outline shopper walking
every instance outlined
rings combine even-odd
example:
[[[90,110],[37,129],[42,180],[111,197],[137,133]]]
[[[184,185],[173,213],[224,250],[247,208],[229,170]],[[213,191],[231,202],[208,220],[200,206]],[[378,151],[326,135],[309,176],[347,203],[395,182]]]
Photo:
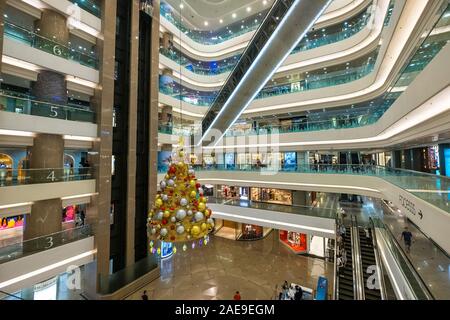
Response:
[[[241,296],[239,291],[236,291],[235,296],[234,294],[233,300],[241,300]]]
[[[298,301],[303,299],[303,291],[301,287],[300,286],[296,286],[296,291],[294,296],[294,300]]]
[[[405,229],[402,233],[400,239],[403,239],[405,247],[407,253],[410,253],[411,245],[413,238],[413,236],[411,232],[409,231],[408,227],[405,227]]]
[[[149,300],[147,293],[147,292],[145,289],[141,297],[142,299],[142,300],[146,301]]]

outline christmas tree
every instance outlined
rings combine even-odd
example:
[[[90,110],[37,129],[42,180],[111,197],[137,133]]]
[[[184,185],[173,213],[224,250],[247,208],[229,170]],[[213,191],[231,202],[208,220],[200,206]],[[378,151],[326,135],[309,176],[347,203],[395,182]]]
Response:
[[[167,242],[177,242],[188,241],[203,238],[213,229],[214,223],[211,217],[212,213],[206,204],[207,200],[204,195],[204,191],[198,182],[193,169],[189,164],[184,161],[184,153],[181,149],[178,153],[179,159],[179,163],[170,163],[167,173],[164,178],[160,183],[160,190],[156,196],[153,206],[148,217],[148,238],[151,240],[159,240]]]

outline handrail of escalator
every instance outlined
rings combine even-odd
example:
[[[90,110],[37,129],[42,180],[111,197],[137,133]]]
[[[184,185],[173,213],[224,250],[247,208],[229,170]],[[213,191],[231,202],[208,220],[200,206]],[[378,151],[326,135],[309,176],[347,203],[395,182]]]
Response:
[[[333,300],[338,300],[339,298],[338,288],[339,286],[339,271],[337,261],[337,251],[339,250],[337,241],[339,234],[339,228],[340,222],[338,218],[339,217],[336,217],[335,230],[335,235],[334,256],[334,273],[333,294]]]
[[[356,216],[352,215],[351,220],[351,229],[352,251],[353,277],[354,279],[354,292],[356,300],[365,300],[364,285],[364,280],[362,266],[362,262],[360,245],[359,236],[358,225]]]
[[[266,26],[273,14],[277,10],[279,5],[284,1],[282,0],[276,0],[255,32],[249,41],[247,46],[241,55],[239,59],[225,81],[224,84],[219,91],[210,107],[208,109],[203,118],[203,121],[207,120],[210,116],[211,112],[215,112],[215,109],[218,109],[216,104],[220,104],[221,97],[224,91],[226,91],[228,86],[230,85],[231,80],[239,70],[241,63],[245,62],[247,56],[247,52],[251,49],[251,45],[253,44],[254,40],[261,36],[261,34]],[[202,131],[205,132],[205,127],[202,121]],[[282,17],[278,18],[281,22]]]
[[[395,258],[404,277],[407,281],[409,286],[417,299],[422,300],[434,300],[434,297],[423,280],[419,275],[415,269],[412,263],[399,244],[396,239],[389,227],[388,227],[378,218],[371,218],[375,228],[380,230],[382,235],[384,235],[384,239],[387,243],[393,257]]]
[[[378,247],[376,236],[375,227],[372,217],[370,217],[369,220],[369,225],[371,226],[372,232],[372,240],[377,270],[377,274],[378,282],[382,300],[388,300],[386,289],[385,277],[382,266],[382,262],[380,254]]]

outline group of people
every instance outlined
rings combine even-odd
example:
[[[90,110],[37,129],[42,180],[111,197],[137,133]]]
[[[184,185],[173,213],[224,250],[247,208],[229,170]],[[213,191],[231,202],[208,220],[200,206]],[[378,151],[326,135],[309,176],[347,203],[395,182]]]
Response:
[[[290,284],[285,280],[283,286],[282,284],[282,289],[278,296],[278,300],[294,300],[296,301],[303,300],[303,290],[301,286],[297,285]]]
[[[347,231],[343,222],[343,218],[345,214],[344,210],[341,209],[339,212],[340,219],[340,223],[338,227],[338,234],[336,240],[336,258],[337,264],[339,268],[344,267],[347,265],[347,250],[345,250],[344,241],[344,237]]]

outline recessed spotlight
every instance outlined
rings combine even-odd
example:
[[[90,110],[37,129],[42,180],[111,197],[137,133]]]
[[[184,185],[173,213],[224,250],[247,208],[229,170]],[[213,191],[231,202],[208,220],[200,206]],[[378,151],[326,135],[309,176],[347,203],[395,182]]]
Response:
[[[251,10],[251,7],[247,7],[246,10],[248,12],[252,11]]]
[[[179,6],[180,9],[183,9],[184,8],[184,4],[181,3]]]
[[[236,12],[235,14],[234,12],[232,15],[233,18],[236,18],[237,16]]]
[[[263,5],[267,5],[267,0],[263,0],[262,4],[263,2]]]
[[[209,24],[208,21],[205,21],[204,24],[206,26],[210,25]]]
[[[221,19],[218,21],[222,24],[223,23],[223,19]]]

